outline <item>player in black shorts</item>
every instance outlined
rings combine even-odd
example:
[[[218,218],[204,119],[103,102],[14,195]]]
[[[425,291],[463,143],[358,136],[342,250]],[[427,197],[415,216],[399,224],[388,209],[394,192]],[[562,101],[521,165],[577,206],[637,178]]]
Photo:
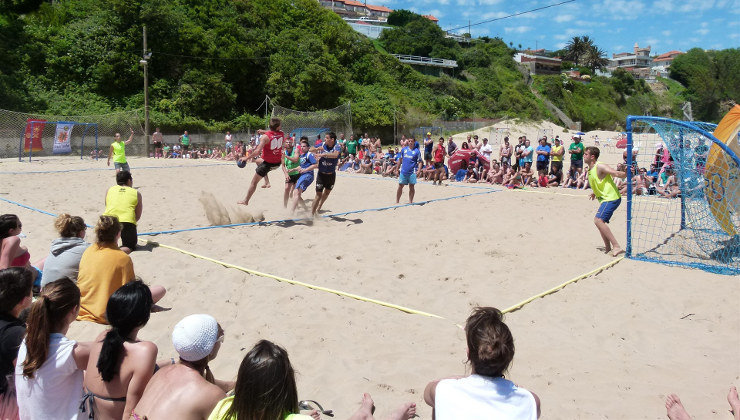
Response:
[[[299,169],[300,153],[294,146],[294,138],[288,137],[285,142],[285,148],[283,152],[282,167],[285,177],[284,206],[286,209],[288,201],[292,194],[300,175]],[[304,139],[309,140],[305,136],[300,139]]]
[[[312,215],[316,215],[328,197],[334,187],[336,176],[336,169],[341,151],[341,147],[336,142],[336,134],[333,132],[328,132],[325,136],[323,145],[315,150],[314,154],[319,159],[318,174],[316,180],[316,196],[313,203],[312,210]]]

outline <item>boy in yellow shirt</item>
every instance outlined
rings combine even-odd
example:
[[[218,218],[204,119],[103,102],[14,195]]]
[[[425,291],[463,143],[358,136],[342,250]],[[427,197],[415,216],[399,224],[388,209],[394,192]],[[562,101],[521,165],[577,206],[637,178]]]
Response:
[[[585,149],[583,159],[585,164],[589,166],[588,177],[588,181],[593,192],[590,196],[591,201],[596,197],[601,204],[594,219],[594,222],[604,242],[606,254],[611,251],[612,256],[616,256],[624,252],[611,231],[607,224],[610,220],[614,212],[621,203],[621,196],[617,187],[612,177],[625,178],[626,172],[616,170],[598,160],[601,151],[596,146],[590,146]]]

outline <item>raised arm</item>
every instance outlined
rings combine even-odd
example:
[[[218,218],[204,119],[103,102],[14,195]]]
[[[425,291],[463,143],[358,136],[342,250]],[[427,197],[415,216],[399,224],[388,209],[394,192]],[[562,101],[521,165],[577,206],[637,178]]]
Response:
[[[624,178],[626,177],[626,172],[624,171],[617,170],[604,163],[600,163],[597,168],[597,174],[599,179],[603,179],[607,174],[613,176],[613,177]]]
[[[134,133],[133,129],[130,129],[130,134],[129,138],[123,143],[126,145],[130,144],[133,140]]]

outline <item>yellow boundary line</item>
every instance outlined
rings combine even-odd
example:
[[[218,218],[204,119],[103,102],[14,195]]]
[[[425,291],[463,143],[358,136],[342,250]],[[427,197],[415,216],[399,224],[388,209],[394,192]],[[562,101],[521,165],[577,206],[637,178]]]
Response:
[[[362,296],[347,292],[315,285],[299,281],[293,280],[261,272],[221,261],[208,257],[190,252],[179,248],[152,241],[146,240],[146,244],[168,249],[175,251],[229,268],[236,269],[254,275],[273,279],[277,281],[300,286],[315,290],[322,291],[398,310],[407,313],[451,321],[448,319],[438,315],[402,306],[379,300]],[[509,313],[520,309],[527,304],[535,300],[556,292],[569,284],[573,283],[599,273],[604,270],[609,268],[624,259],[623,256],[608,263],[589,272],[576,277],[570,280],[503,310],[502,313]],[[457,326],[462,328],[458,323]]]
[[[326,292],[354,299],[387,307],[411,314],[415,314],[440,319],[447,319],[441,316],[406,307],[375,299],[369,298],[354,294],[338,290],[310,284],[265,273],[217,260],[178,248],[147,240],[146,243],[160,247],[169,249],[227,267],[236,269],[254,275],[273,279],[278,281]]]
[[[525,300],[502,311],[502,313],[508,313],[520,309],[527,304],[535,300],[556,292],[570,284],[591,276],[597,274],[606,269],[616,264],[624,259],[624,255],[608,263],[589,272],[574,278],[537,295],[531,297]]]

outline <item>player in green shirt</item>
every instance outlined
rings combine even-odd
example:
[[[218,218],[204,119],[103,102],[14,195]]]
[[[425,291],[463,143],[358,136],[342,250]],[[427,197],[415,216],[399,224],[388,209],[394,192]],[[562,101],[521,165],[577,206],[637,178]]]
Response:
[[[299,162],[300,155],[298,151],[294,146],[294,138],[288,137],[285,143],[285,148],[283,152],[282,167],[285,177],[284,206],[287,209],[287,204],[298,179],[300,176],[299,170],[300,160]]]

